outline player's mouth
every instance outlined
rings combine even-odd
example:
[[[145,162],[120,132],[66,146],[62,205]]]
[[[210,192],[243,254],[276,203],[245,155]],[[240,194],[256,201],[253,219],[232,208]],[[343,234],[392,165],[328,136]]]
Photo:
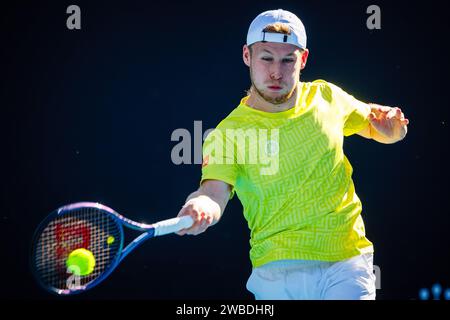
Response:
[[[282,87],[278,86],[268,86],[269,89],[273,91],[278,91],[282,89]]]

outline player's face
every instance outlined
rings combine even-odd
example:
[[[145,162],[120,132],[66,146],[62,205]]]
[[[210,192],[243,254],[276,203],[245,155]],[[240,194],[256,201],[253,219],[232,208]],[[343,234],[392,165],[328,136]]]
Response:
[[[249,49],[245,44],[243,53],[244,61],[250,68],[250,75],[253,87],[260,95],[266,101],[273,104],[281,104],[288,100],[294,92],[300,77],[300,71],[304,68],[308,54],[308,50],[301,52],[299,48],[291,44],[265,42],[267,43],[257,42],[252,47],[252,54],[250,59]]]

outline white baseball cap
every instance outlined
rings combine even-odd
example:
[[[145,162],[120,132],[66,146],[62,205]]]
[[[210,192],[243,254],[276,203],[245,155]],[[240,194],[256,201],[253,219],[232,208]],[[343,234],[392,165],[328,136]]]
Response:
[[[304,26],[300,19],[294,14],[288,11],[281,9],[273,10],[266,11],[258,15],[252,22],[249,28],[247,36],[247,45],[249,46],[254,43],[260,41],[282,43],[290,43],[302,49],[305,49],[307,40],[306,33]],[[278,33],[263,32],[267,25],[276,23],[278,22],[289,25],[291,33],[292,34],[288,35]]]

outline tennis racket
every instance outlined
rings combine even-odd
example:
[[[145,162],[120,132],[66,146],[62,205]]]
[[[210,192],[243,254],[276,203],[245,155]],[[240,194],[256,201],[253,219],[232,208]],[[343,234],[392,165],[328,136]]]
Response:
[[[86,202],[79,202],[61,207],[50,214],[38,227],[33,238],[31,254],[31,268],[38,282],[44,289],[59,295],[68,295],[80,293],[92,288],[105,280],[128,254],[147,239],[172,233],[191,226],[194,222],[190,216],[186,216],[161,221],[150,225],[136,222],[122,216],[110,208],[98,203]],[[66,262],[70,253],[81,248],[89,250],[95,258],[95,268],[87,275],[78,275],[71,273],[71,269],[66,267]],[[124,248],[124,226],[136,230],[144,232]]]

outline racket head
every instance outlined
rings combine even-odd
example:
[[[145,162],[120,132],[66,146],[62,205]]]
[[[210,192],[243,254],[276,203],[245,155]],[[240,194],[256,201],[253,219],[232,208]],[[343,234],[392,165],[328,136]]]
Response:
[[[124,233],[120,215],[110,208],[98,203],[88,202],[80,202],[61,207],[52,212],[39,226],[35,232],[32,242],[30,261],[32,272],[40,285],[49,292],[59,295],[70,295],[83,292],[97,285],[111,273],[120,262],[124,240]],[[89,275],[76,275],[68,272],[66,262],[69,255],[73,250],[83,248],[91,251],[95,259],[95,268]]]

